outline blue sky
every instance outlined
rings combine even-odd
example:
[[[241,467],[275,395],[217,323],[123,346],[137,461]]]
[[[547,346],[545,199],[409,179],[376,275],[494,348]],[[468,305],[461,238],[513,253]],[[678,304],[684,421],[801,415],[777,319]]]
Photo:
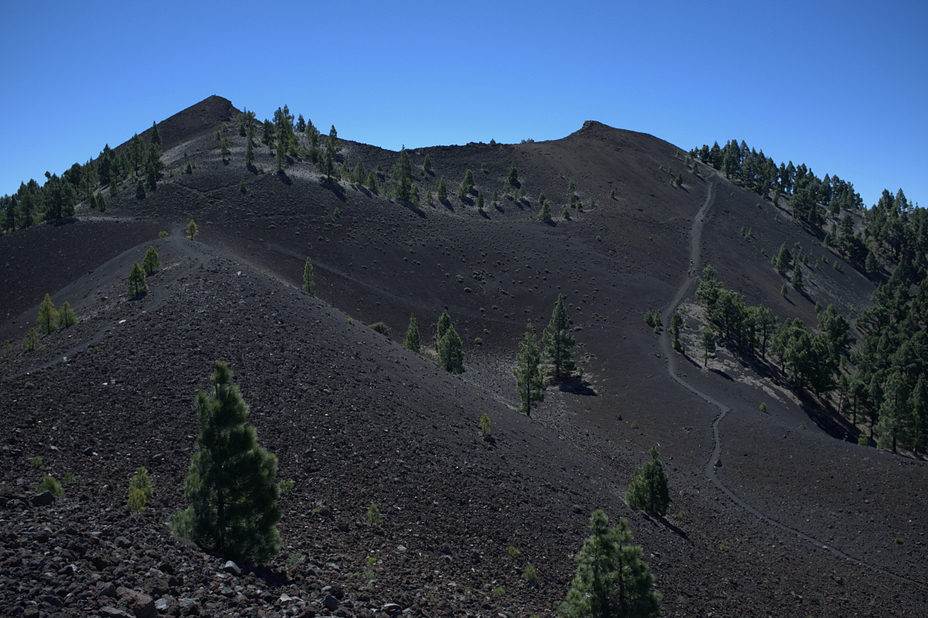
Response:
[[[0,136],[0,195],[11,193],[31,177],[43,183],[45,170],[57,173],[87,159],[212,94],[220,95],[266,119],[284,103],[325,132],[334,123],[341,137],[393,149],[495,140],[499,142],[557,139],[577,130],[588,119],[657,136],[686,149],[736,138],[780,161],[808,164],[819,177],[829,172],[853,183],[868,205],[876,202],[882,190],[903,188],[909,200],[928,206],[925,147],[928,143],[928,2],[890,0],[883,2],[605,2],[366,2],[293,3],[185,2],[6,2],[0,10]]]

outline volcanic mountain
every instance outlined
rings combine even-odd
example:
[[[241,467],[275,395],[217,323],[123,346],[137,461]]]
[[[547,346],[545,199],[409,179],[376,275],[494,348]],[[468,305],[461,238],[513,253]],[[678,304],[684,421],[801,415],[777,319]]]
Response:
[[[928,606],[925,511],[928,486],[924,461],[857,445],[858,428],[836,413],[828,398],[798,392],[770,365],[720,346],[714,359],[703,359],[697,340],[708,320],[694,297],[697,274],[710,264],[725,285],[780,316],[815,324],[817,302],[852,317],[869,305],[876,283],[777,203],[749,191],[665,140],[588,121],[566,138],[548,142],[425,147],[407,150],[418,200],[390,197],[392,169],[402,153],[339,139],[336,162],[343,179],[329,178],[310,160],[292,155],[278,172],[273,150],[260,143],[250,166],[232,102],[214,96],[157,124],[164,166],[155,188],[137,198],[134,179],[105,194],[106,212],[78,205],[76,215],[0,236],[0,339],[16,344],[0,356],[0,520],[0,613],[7,615],[164,615],[553,616],[568,590],[592,510],[602,508],[613,522],[627,518],[670,616],[919,616]],[[269,564],[236,569],[169,532],[164,522],[184,507],[183,484],[199,428],[193,401],[219,359],[232,367],[262,444],[279,458],[278,478],[294,484],[281,500],[284,549]],[[530,417],[521,413],[512,369],[528,321],[541,333],[560,295],[568,311],[579,368],[573,380],[551,385]],[[623,498],[633,469],[645,461],[656,446],[669,476],[672,503],[665,519],[630,509]],[[432,345],[435,322],[446,309],[464,344],[464,373],[455,376],[436,366]],[[46,292],[57,308],[67,300],[79,321],[41,337],[37,350],[21,349]],[[782,244],[802,247],[813,274],[802,292],[781,293],[783,279],[770,261]],[[125,279],[151,246],[162,262],[141,299],[127,298]],[[126,504],[129,479],[139,465],[148,468],[156,494],[147,509],[136,514]],[[69,480],[51,505],[34,498],[44,476]],[[416,315],[425,349],[418,355],[401,346],[410,315]],[[674,310],[683,314],[682,352],[671,348],[669,326]],[[344,178],[359,162],[376,179],[377,189]],[[315,269],[315,296],[301,290],[307,256]],[[470,169],[476,187],[464,196],[455,189]],[[380,507],[382,526],[365,523],[370,504]],[[642,318],[653,310],[663,320],[659,335]],[[551,220],[538,220],[542,192],[551,205]],[[450,193],[439,201],[436,186],[444,176]],[[493,425],[489,437],[477,425],[485,413]],[[522,577],[528,563],[538,572],[537,582]],[[200,234],[184,237],[192,219]]]

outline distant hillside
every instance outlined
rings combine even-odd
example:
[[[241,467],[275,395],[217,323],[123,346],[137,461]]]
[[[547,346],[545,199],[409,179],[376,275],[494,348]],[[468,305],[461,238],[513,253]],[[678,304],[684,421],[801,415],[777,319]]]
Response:
[[[102,158],[4,201],[15,222],[0,238],[0,340],[11,344],[0,353],[0,432],[7,437],[0,476],[0,562],[12,576],[0,590],[0,613],[84,615],[130,608],[130,589],[150,596],[164,615],[249,613],[352,616],[553,615],[568,590],[593,509],[604,508],[613,524],[626,517],[670,616],[744,615],[912,616],[928,604],[928,570],[924,562],[925,464],[899,433],[894,455],[891,429],[873,408],[869,387],[921,376],[922,303],[918,274],[892,267],[920,245],[893,226],[922,217],[896,199],[875,215],[815,202],[822,218],[813,223],[796,211],[793,187],[779,196],[654,136],[589,122],[563,139],[518,144],[476,143],[393,152],[302,127],[283,108],[264,126],[219,97],[212,97],[157,124],[160,148],[150,127],[106,156],[110,183],[100,184]],[[284,550],[266,565],[224,570],[225,561],[171,535],[161,523],[186,506],[182,491],[198,427],[192,402],[219,358],[230,363],[262,444],[279,459],[278,478],[294,484],[281,499]],[[519,413],[514,361],[530,321],[539,340],[562,296],[578,369],[566,380],[545,380],[544,399],[528,416]],[[655,446],[669,476],[671,505],[665,518],[639,514],[622,500],[633,470],[649,458]],[[436,365],[436,320],[446,309],[463,344],[464,372],[455,376]],[[22,348],[46,292],[56,308],[68,301],[78,323],[38,336],[38,349]],[[141,299],[128,299],[126,277],[152,246],[162,262]],[[133,514],[126,505],[128,478],[144,464],[156,490],[146,510]],[[831,357],[821,316],[845,316],[854,342]],[[785,334],[761,352],[756,316],[761,306],[770,309]],[[47,506],[32,498],[46,474],[65,482],[63,495]],[[418,319],[422,353],[401,347],[411,314]],[[315,270],[315,298],[301,291],[307,257]],[[813,388],[814,368],[829,368],[835,388]],[[857,240],[874,253],[877,270],[848,248]],[[885,348],[908,351],[881,366],[875,332]],[[846,386],[852,375],[867,375],[867,395]],[[371,503],[384,515],[381,527],[365,521]],[[781,246],[790,252],[789,268],[777,270]],[[483,413],[492,421],[489,436],[478,425]],[[183,237],[192,219],[200,235]]]

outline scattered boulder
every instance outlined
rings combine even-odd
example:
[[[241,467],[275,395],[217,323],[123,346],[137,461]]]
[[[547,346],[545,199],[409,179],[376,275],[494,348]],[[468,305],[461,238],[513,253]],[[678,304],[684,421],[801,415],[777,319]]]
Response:
[[[227,573],[231,574],[239,578],[242,574],[242,569],[233,561],[229,560],[223,565],[222,570]]]
[[[54,495],[49,491],[45,491],[41,493],[36,495],[35,495],[30,499],[30,503],[34,506],[48,506],[54,503],[56,499]]]
[[[323,605],[331,611],[335,611],[338,607],[338,602],[335,597],[330,595],[326,595],[323,600]]]
[[[126,598],[128,602],[128,607],[132,612],[136,618],[156,618],[157,614],[154,601],[149,595],[128,588],[120,587],[117,590],[117,596],[121,599]]]

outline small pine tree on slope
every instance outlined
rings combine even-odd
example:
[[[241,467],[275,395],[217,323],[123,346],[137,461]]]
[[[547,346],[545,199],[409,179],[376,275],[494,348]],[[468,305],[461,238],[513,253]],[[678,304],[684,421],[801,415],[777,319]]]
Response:
[[[303,280],[303,290],[312,296],[314,296],[314,288],[315,284],[314,279],[314,272],[312,263],[310,257],[307,257],[304,267]]]
[[[131,298],[136,298],[141,296],[149,290],[144,272],[137,261],[134,264],[128,280],[128,296]]]
[[[535,340],[535,331],[530,321],[523,339],[519,344],[520,350],[517,356],[517,367],[512,371],[515,375],[520,396],[520,403],[519,412],[523,412],[530,416],[533,402],[540,402],[544,400],[544,377],[541,367],[541,354]]]
[[[566,379],[570,377],[575,365],[572,359],[572,348],[575,344],[575,340],[569,333],[569,321],[563,303],[563,295],[559,295],[549,323],[543,332],[542,339],[544,347],[544,355],[551,365],[550,374],[555,380]]]
[[[224,362],[217,360],[211,380],[213,387],[212,392],[199,391],[195,400],[201,426],[197,439],[197,451],[193,458],[185,484],[185,496],[192,505],[172,518],[172,527],[178,534],[192,539],[202,548],[231,559],[253,559],[257,562],[264,562],[276,555],[281,548],[281,538],[276,526],[282,515],[277,501],[281,492],[274,479],[277,472],[277,457],[258,445],[255,427],[244,424],[250,410],[240,394],[238,385],[231,382],[232,372]]]
[[[447,371],[457,373],[463,373],[463,347],[462,342],[452,325],[450,316],[445,309],[440,317],[436,326],[435,347],[439,365]]]
[[[655,579],[648,570],[647,564],[641,560],[642,547],[630,545],[632,538],[626,518],[621,519],[618,526],[609,527],[607,515],[601,510],[595,510],[591,516],[590,527],[592,534],[586,539],[580,552],[576,555],[577,571],[565,601],[558,610],[559,618],[588,618],[655,617],[661,614],[660,603],[663,596],[653,588]]]
[[[147,276],[155,273],[161,266],[160,260],[157,252],[152,245],[150,246],[147,251],[143,259],[142,266]]]
[[[662,463],[659,459],[659,454],[655,447],[651,447],[650,454],[652,459],[644,464],[641,469],[635,469],[625,496],[627,502],[631,507],[655,516],[663,517],[666,513],[670,502],[667,475],[663,470]]]
[[[42,331],[47,334],[52,332],[58,328],[59,314],[51,300],[50,296],[47,292],[40,306],[37,319],[37,323]]]
[[[406,348],[418,354],[421,350],[420,337],[417,324],[417,320],[415,315],[410,315],[409,324],[404,338],[403,345]]]

